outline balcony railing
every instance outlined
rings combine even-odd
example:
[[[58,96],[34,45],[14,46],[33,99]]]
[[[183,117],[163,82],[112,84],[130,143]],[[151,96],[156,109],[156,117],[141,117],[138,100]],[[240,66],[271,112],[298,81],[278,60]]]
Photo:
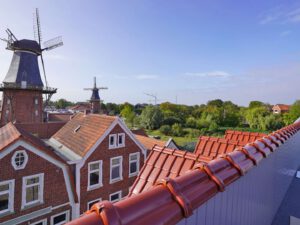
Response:
[[[25,84],[11,83],[4,83],[0,84],[0,91],[3,91],[5,89],[17,89],[30,90],[34,90],[41,91],[46,94],[56,93],[57,89],[58,88],[45,87],[41,86],[37,86]]]

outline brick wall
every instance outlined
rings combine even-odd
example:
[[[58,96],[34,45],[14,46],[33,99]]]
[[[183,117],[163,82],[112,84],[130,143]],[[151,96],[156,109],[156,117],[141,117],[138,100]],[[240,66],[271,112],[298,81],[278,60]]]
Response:
[[[15,121],[19,123],[23,123],[42,122],[43,120],[43,115],[42,110],[43,104],[42,91],[14,90],[5,90],[3,93],[2,109],[1,120],[1,124],[3,125],[11,121]],[[37,98],[38,104],[34,103]],[[6,117],[6,111],[9,112]],[[10,100],[10,103],[7,101]],[[37,115],[36,113],[37,110]]]
[[[20,146],[0,160],[1,169],[0,172],[0,180],[3,181],[8,180],[15,179],[14,202],[14,213],[0,218],[0,223],[17,217],[31,213],[38,210],[52,206],[52,207],[60,205],[69,202],[68,194],[67,194],[65,182],[62,169],[35,154]],[[35,175],[35,174],[44,173],[44,203],[36,206],[21,210],[22,188],[22,178],[25,176]],[[11,163],[11,158],[16,150],[25,150],[28,155],[28,160],[27,164],[25,168],[20,170],[15,170]],[[58,211],[63,211],[66,209],[62,208],[54,212],[50,214],[53,215],[59,212]]]
[[[110,194],[118,191],[122,191],[122,197],[125,197],[128,193],[129,188],[133,183],[136,178],[136,176],[129,178],[129,154],[131,153],[140,152],[140,170],[144,162],[144,156],[139,148],[123,130],[118,124],[112,131],[111,134],[125,133],[125,147],[113,149],[108,149],[109,143],[109,134],[102,142],[95,151],[88,159],[85,164],[80,171],[81,175],[80,184],[80,215],[87,210],[87,203],[96,199],[101,198],[104,200],[109,200],[109,196]],[[98,160],[103,160],[102,171],[103,175],[102,176],[103,186],[95,190],[87,191],[88,183],[88,163]],[[123,156],[123,180],[110,184],[109,185],[110,177],[110,159],[117,156]]]

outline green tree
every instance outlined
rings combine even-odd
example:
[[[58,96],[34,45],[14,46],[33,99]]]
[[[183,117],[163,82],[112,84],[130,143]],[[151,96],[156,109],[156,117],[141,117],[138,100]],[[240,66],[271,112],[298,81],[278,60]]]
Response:
[[[207,106],[214,106],[219,108],[223,106],[223,101],[220,99],[214,99],[216,100],[211,100],[207,102]]]
[[[282,128],[284,125],[284,123],[282,119],[281,115],[277,115],[271,114],[264,117],[264,118],[261,124],[262,124],[262,127],[261,127],[263,130],[270,131],[276,130]]]
[[[290,108],[289,112],[284,114],[283,113],[283,118],[285,125],[288,125],[294,123],[300,116],[300,100],[297,100]]]
[[[251,108],[250,107],[247,111],[246,109],[246,114],[245,116],[246,120],[250,127],[250,128],[257,129],[262,129],[264,125],[263,126],[264,117],[265,117],[271,113],[265,108],[267,107],[261,106],[261,107]]]
[[[141,120],[141,124],[144,128],[153,130],[158,128],[161,126],[163,119],[163,115],[159,107],[150,105],[143,110],[141,116],[140,115]]]
[[[252,101],[249,103],[249,107],[247,108],[252,108],[263,107],[265,104],[263,102],[259,101]]]
[[[192,128],[196,128],[197,126],[197,121],[194,117],[190,117],[188,118],[187,118],[186,122],[186,126]]]
[[[160,132],[165,135],[171,135],[172,131],[172,129],[170,125],[162,125],[160,128]]]
[[[125,117],[125,121],[130,127],[134,127],[134,120],[136,115],[135,114],[133,110],[133,107],[130,105],[125,105],[120,113],[120,114],[124,119]]]
[[[59,109],[64,109],[68,107],[69,106],[71,106],[75,104],[69,101],[66,101],[68,100],[61,98],[63,99],[60,99],[55,102],[54,103],[55,107]]]
[[[172,134],[175,136],[182,136],[184,133],[183,129],[181,125],[177,123],[176,122],[173,126],[172,124]]]

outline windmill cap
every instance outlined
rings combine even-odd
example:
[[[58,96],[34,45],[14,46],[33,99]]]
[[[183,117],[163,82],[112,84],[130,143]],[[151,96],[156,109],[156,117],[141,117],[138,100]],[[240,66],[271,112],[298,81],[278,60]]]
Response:
[[[11,44],[10,44],[8,48],[11,50],[23,50],[32,52],[37,54],[41,54],[42,50],[39,44],[34,40],[31,40],[24,39],[15,41]]]

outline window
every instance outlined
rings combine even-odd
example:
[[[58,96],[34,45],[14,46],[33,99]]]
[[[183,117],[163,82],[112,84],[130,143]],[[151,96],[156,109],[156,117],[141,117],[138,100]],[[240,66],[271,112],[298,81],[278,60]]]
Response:
[[[125,145],[125,134],[124,133],[120,133],[119,135],[118,133],[118,147],[124,147]]]
[[[69,211],[65,211],[65,212],[58,214],[55,215],[51,217],[51,225],[60,225],[64,224],[69,221]]]
[[[7,105],[10,105],[11,102],[10,99],[7,99]]]
[[[38,110],[35,110],[35,116],[38,116],[39,112],[38,114]]]
[[[140,154],[138,151],[137,153],[133,153],[129,154],[129,177],[137,175],[139,171],[139,164],[140,158]]]
[[[109,135],[109,149],[116,148],[124,147],[125,145],[125,133],[121,133],[117,134],[113,134]]]
[[[100,198],[98,199],[96,199],[92,201],[88,202],[87,206],[87,210],[90,210],[92,206],[96,203],[100,201],[102,201],[102,199]]]
[[[88,164],[88,190],[92,190],[96,188],[98,188],[102,186],[102,160],[99,161],[91,162]]]
[[[43,194],[44,178],[44,174],[37,174],[39,175],[26,176],[28,177],[23,177],[22,196],[22,208],[35,204],[43,203]]]
[[[10,180],[8,181],[4,181],[0,182],[0,214],[11,212],[13,212],[14,202],[14,180]]]
[[[38,98],[35,98],[34,101],[35,105],[38,105]]]
[[[120,157],[111,158],[110,161],[110,183],[112,183],[123,179],[122,176],[122,156],[118,156]]]
[[[111,134],[113,135],[109,135],[109,149],[114,148],[118,147],[117,146],[117,142],[116,144],[117,139],[116,141],[117,138],[117,135],[115,134]]]
[[[47,219],[45,219],[32,223],[29,224],[31,225],[47,225]]]
[[[11,162],[15,170],[24,169],[26,165],[28,160],[28,156],[25,150],[20,150],[22,151],[16,151],[13,156]]]
[[[122,194],[122,193],[123,192],[120,191],[110,194],[110,201],[112,202],[116,202],[120,200],[121,200]]]

